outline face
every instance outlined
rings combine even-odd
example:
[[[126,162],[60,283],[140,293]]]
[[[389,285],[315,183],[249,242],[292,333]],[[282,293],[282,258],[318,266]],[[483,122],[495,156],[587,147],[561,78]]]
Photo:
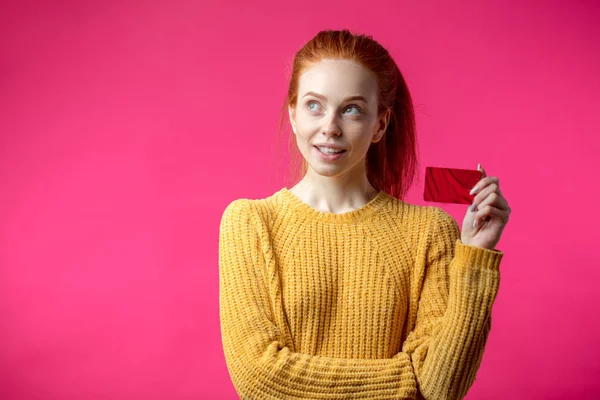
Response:
[[[299,149],[311,169],[321,175],[334,176],[346,173],[365,171],[365,158],[370,145],[380,140],[389,122],[390,110],[378,116],[378,87],[375,75],[358,63],[347,60],[322,60],[309,68],[300,77],[297,103],[289,108],[290,119]],[[324,154],[315,146],[320,144],[333,144],[345,150],[339,154]]]

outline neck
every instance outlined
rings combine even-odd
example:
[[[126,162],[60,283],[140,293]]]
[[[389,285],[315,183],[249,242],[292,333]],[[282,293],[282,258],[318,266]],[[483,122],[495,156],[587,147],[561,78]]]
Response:
[[[328,177],[318,174],[310,169],[302,180],[289,190],[307,204],[316,209],[324,212],[335,213],[341,213],[351,211],[360,208],[372,200],[378,193],[369,182],[365,172],[361,175],[360,179],[351,178],[350,176]]]

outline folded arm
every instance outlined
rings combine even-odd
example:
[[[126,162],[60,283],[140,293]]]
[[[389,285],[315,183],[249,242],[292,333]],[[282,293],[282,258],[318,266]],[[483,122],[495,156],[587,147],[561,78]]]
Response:
[[[291,351],[286,340],[287,335],[276,324],[267,283],[269,279],[265,270],[264,257],[251,204],[244,198],[231,203],[224,212],[220,227],[219,252],[220,306],[221,331],[225,358],[232,383],[242,399],[276,399],[387,399],[414,398],[417,392],[415,376],[409,355],[402,352],[390,359],[346,359],[310,355]]]

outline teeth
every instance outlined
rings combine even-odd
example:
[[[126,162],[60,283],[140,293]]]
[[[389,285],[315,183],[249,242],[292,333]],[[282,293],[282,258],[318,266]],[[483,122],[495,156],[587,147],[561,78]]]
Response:
[[[331,148],[325,147],[318,147],[318,148],[322,153],[329,154],[334,154],[339,153],[345,150],[336,150]]]

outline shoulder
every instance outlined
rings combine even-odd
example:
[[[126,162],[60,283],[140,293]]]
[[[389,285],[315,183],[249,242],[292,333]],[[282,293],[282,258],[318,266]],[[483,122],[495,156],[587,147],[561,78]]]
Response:
[[[392,212],[395,222],[405,235],[411,235],[416,243],[423,245],[437,238],[441,235],[446,236],[455,237],[460,230],[457,221],[446,211],[438,206],[412,204],[394,197],[390,202],[389,210]]]
[[[266,206],[264,199],[258,199],[238,198],[230,202],[225,208],[222,215],[220,223],[220,238],[224,245],[228,243],[249,248],[264,246],[268,243],[271,233],[265,221],[264,210]]]
[[[239,222],[253,221],[255,217],[254,213],[254,209],[252,205],[252,200],[244,198],[240,198],[232,201],[226,206],[222,214],[220,223],[222,228],[224,224]]]
[[[226,206],[222,214],[219,226],[219,243],[220,248],[230,246],[241,246],[245,248],[251,247],[250,243],[254,243],[258,240],[256,219],[250,199],[235,199]]]
[[[433,220],[433,224],[437,230],[441,231],[441,233],[446,235],[454,233],[459,229],[458,223],[453,216],[443,209],[439,207],[435,207],[431,206],[433,209],[433,214],[434,218]]]
[[[244,221],[251,221],[255,224],[260,224],[270,219],[271,215],[275,213],[276,201],[275,195],[271,195],[270,197],[254,199],[248,198],[240,198],[232,200],[225,208],[222,214],[221,221],[221,225],[225,222],[234,220],[239,222]]]
[[[391,200],[389,203],[389,210],[401,217],[402,220],[412,225],[416,224],[422,228],[426,228],[428,229],[440,224],[445,225],[456,223],[456,220],[447,212],[439,206],[413,204],[391,196]]]
[[[238,198],[240,199],[235,199],[230,202],[225,208],[223,212],[223,216],[229,216],[241,214],[248,214],[251,210],[250,200],[245,198]]]
[[[269,222],[274,220],[280,212],[279,208],[281,203],[280,190],[266,197],[260,198],[239,198],[232,201],[227,205],[223,213],[223,218],[228,217],[243,217],[251,219],[260,224],[269,224]]]
[[[435,258],[437,254],[449,252],[452,253],[456,241],[460,238],[461,232],[460,228],[456,220],[448,212],[441,208],[436,206],[426,206],[430,208],[430,215],[428,226],[426,233],[426,239],[427,247]]]

